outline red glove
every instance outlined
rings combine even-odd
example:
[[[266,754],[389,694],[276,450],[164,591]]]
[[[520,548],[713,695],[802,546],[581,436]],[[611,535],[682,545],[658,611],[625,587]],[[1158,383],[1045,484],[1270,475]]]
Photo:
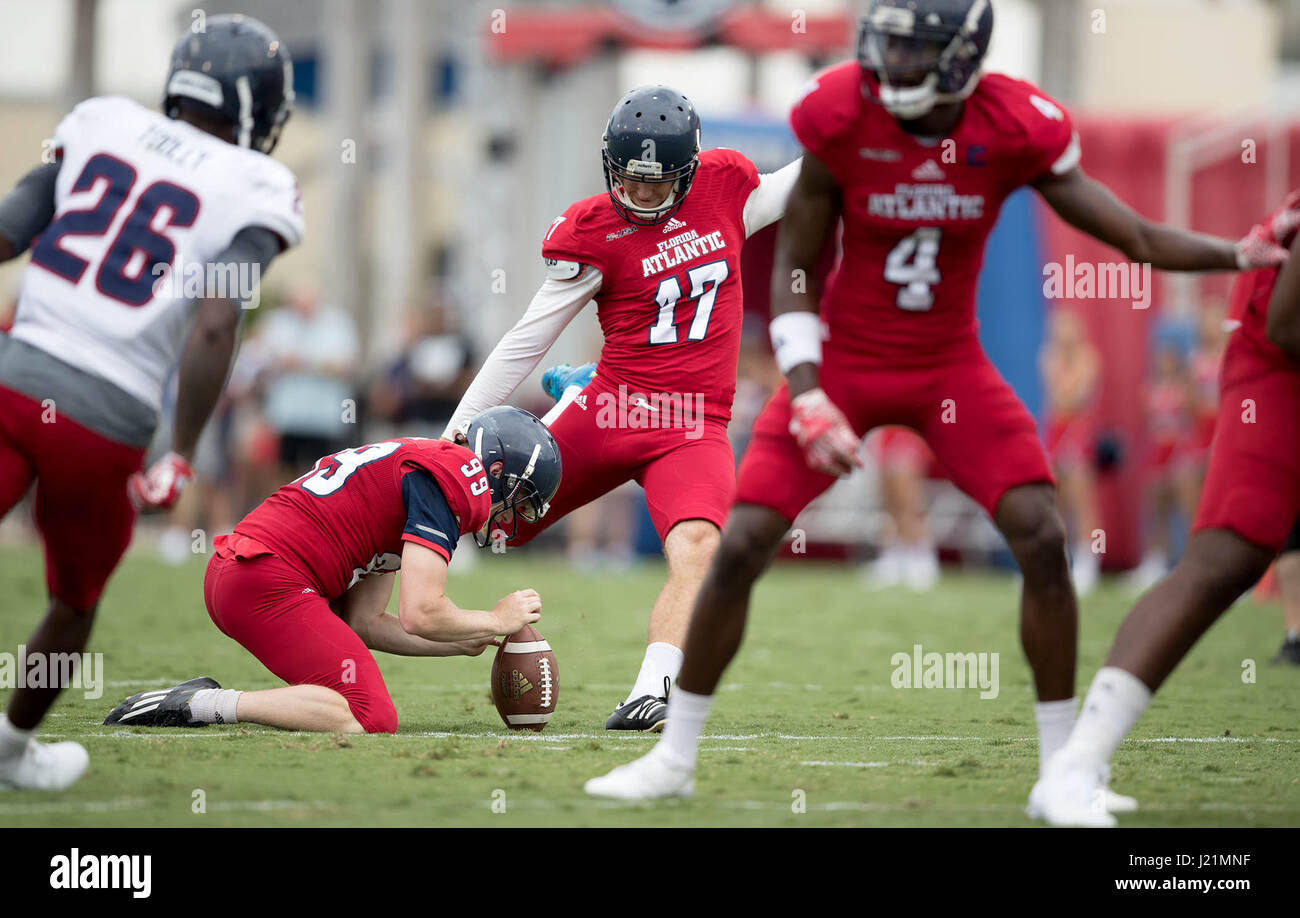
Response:
[[[193,468],[184,458],[174,452],[170,452],[143,472],[136,472],[128,478],[127,491],[132,504],[138,511],[167,510],[175,504],[184,488],[194,476]]]
[[[795,397],[791,400],[792,418],[789,427],[790,433],[794,435],[809,467],[825,474],[839,476],[850,473],[854,467],[860,467],[862,462],[858,455],[860,440],[839,408],[832,403],[821,388],[814,388]]]
[[[1300,209],[1288,209],[1279,212],[1266,224],[1259,224],[1253,227],[1249,233],[1234,245],[1237,255],[1238,271],[1272,267],[1283,264],[1288,259],[1288,250],[1277,242],[1288,237],[1300,224]]]

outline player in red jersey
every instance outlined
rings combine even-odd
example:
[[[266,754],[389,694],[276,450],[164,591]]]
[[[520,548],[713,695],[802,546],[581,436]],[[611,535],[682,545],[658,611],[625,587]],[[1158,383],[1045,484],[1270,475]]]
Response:
[[[735,389],[743,310],[739,258],[747,237],[778,218],[798,168],[795,163],[771,175],[760,175],[749,159],[732,150],[699,151],[699,119],[690,100],[665,86],[646,86],[628,93],[615,106],[603,135],[606,193],[575,202],[548,228],[541,248],[548,276],[522,318],[491,353],[448,425],[449,434],[476,412],[505,400],[535,367],[569,321],[594,298],[604,341],[594,381],[547,416],[567,470],[550,514],[540,523],[521,525],[517,542],[521,544],[558,519],[631,479],[642,485],[668,564],[668,579],[650,615],[647,653],[629,695],[607,720],[606,729],[655,730],[662,728],[667,687],[677,675],[691,605],[719,541],[735,486],[734,456],[726,434]]]
[[[1055,825],[1113,825],[1114,819],[1094,803],[1114,751],[1148,706],[1153,694],[1211,625],[1260,578],[1285,544],[1300,512],[1300,282],[1300,233],[1296,232],[1300,191],[1295,191],[1256,233],[1291,250],[1285,265],[1242,275],[1233,287],[1233,315],[1241,320],[1227,346],[1221,371],[1219,412],[1206,480],[1187,547],[1172,572],[1141,598],[1121,625],[1106,662],[1095,678],[1067,743],[1050,762],[1037,790],[1044,819]]]
[[[204,585],[205,603],[216,627],[246,648],[289,686],[247,693],[225,689],[207,676],[171,688],[135,694],[112,710],[105,724],[198,727],[213,723],[256,723],[288,729],[353,733],[396,732],[397,714],[371,650],[407,656],[477,655],[496,638],[539,620],[540,598],[532,589],[512,592],[489,611],[461,610],[445,593],[448,564],[460,535],[472,533],[485,545],[490,530],[543,517],[562,477],[558,451],[544,424],[520,409],[500,406],[475,417],[457,442],[406,437],[339,452],[319,460],[311,471],[278,490],[238,524],[232,534],[216,538]],[[398,568],[403,574],[396,617],[386,611]]]
[[[875,0],[859,28],[858,58],[817,75],[792,111],[791,122],[805,149],[800,175],[785,207],[774,264],[772,337],[776,358],[788,381],[760,415],[738,476],[737,495],[720,547],[693,611],[684,664],[671,700],[665,737],[648,756],[587,783],[589,793],[624,799],[690,794],[698,738],[720,676],[740,645],[751,587],[767,567],[797,513],[855,465],[859,437],[881,424],[905,424],[923,435],[951,480],[985,508],[1005,536],[1023,575],[1020,634],[1037,688],[1040,764],[1064,743],[1075,718],[1074,681],[1077,615],[1052,477],[1031,416],[985,355],[976,336],[975,289],[987,239],[1004,197],[1023,185],[1032,186],[1066,221],[1124,252],[1131,260],[1170,270],[1229,270],[1275,263],[1286,256],[1277,246],[1254,236],[1240,244],[1151,224],[1079,170],[1080,146],[1065,110],[1029,83],[979,71],[993,25],[989,0]],[[818,262],[838,208],[843,212],[843,255],[823,297],[820,321],[812,298],[797,281]]]

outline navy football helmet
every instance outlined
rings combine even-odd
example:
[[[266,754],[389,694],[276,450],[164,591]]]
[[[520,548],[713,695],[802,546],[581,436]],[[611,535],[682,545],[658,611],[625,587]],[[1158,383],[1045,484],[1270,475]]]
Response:
[[[867,94],[896,117],[905,120],[921,118],[937,104],[958,101],[971,94],[978,82],[981,64],[987,51],[993,27],[992,0],[874,0],[859,24],[857,58],[864,72]]]
[[[631,90],[616,103],[602,139],[602,157],[606,186],[614,208],[623,219],[635,224],[652,225],[668,221],[680,207],[690,189],[697,168],[700,145],[700,120],[692,104],[685,96],[666,86],[654,85]],[[662,204],[652,208],[637,207],[628,196],[622,184],[623,179],[645,183],[675,183]]]
[[[292,109],[294,99],[291,58],[285,46],[269,28],[254,18],[237,14],[208,17],[203,32],[186,32],[173,49],[164,95],[163,112],[174,119],[184,110],[233,125],[236,144],[270,154]]]
[[[547,427],[530,412],[510,406],[498,406],[483,411],[470,420],[464,433],[469,447],[479,459],[487,474],[492,505],[488,523],[474,535],[480,547],[486,545],[495,530],[502,529],[508,541],[516,535],[518,518],[534,523],[544,516],[560,484],[562,468],[558,447]],[[497,525],[498,518],[510,514],[509,531]]]

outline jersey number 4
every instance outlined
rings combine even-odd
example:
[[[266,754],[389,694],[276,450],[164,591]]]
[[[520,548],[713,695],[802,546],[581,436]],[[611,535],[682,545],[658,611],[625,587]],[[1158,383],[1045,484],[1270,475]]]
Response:
[[[157,265],[170,266],[175,257],[175,245],[164,232],[167,228],[192,226],[200,210],[200,200],[190,191],[168,181],[156,181],[144,189],[104,254],[95,277],[96,288],[105,295],[133,307],[140,307],[153,299]],[[91,263],[62,247],[61,242],[69,236],[104,236],[136,183],[136,172],[131,165],[103,152],[90,158],[70,189],[73,194],[93,191],[97,183],[103,183],[99,199],[92,207],[64,212],[47,227],[32,250],[31,261],[76,285]],[[158,220],[165,209],[166,220]]]
[[[940,244],[941,230],[937,228],[920,228],[897,244],[885,258],[884,279],[890,283],[901,285],[895,302],[900,309],[910,311],[929,311],[934,301],[932,287],[940,282],[940,275],[936,263]]]
[[[700,341],[706,336],[712,311],[719,289],[728,276],[729,268],[725,259],[693,267],[685,273],[690,286],[689,299],[696,301],[696,309],[686,336],[686,341]],[[658,311],[657,322],[649,329],[649,341],[650,345],[674,344],[678,342],[676,307],[682,296],[682,286],[676,275],[661,280],[655,295]]]

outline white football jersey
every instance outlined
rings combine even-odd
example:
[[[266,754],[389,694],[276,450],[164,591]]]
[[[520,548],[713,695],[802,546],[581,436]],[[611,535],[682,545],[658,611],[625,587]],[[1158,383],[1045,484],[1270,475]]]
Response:
[[[240,147],[123,98],[101,97],[82,102],[57,126],[54,141],[62,153],[53,220],[32,247],[31,262],[24,275],[12,336],[109,381],[157,410],[165,381],[178,358],[193,317],[197,287],[205,265],[224,250],[240,230],[254,225],[275,231],[289,248],[300,243],[305,226],[295,177],[287,167],[260,152]]]

